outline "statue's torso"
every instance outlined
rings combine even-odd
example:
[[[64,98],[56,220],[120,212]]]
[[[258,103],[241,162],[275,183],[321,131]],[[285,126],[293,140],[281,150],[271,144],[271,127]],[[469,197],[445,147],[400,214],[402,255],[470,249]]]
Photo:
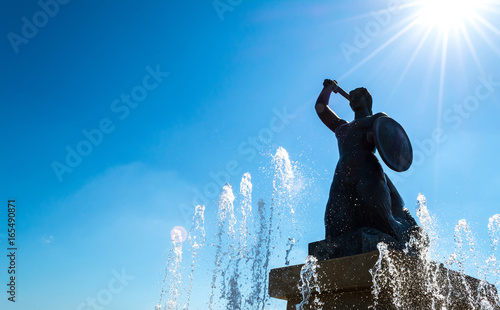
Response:
[[[368,139],[368,134],[372,132],[373,124],[376,118],[372,116],[369,116],[364,118],[355,120],[351,122],[340,125],[335,132],[338,141],[339,155],[340,155],[335,177],[340,177],[347,182],[356,180],[362,175],[369,173],[373,173],[378,174],[383,173],[380,163],[375,155],[375,145],[373,141]]]
[[[375,153],[375,144],[371,141],[368,140],[368,134],[373,132],[372,128],[375,119],[371,116],[355,120],[351,122],[340,125],[335,132],[338,142],[340,157],[347,156],[355,156],[360,153],[367,152],[373,154]]]

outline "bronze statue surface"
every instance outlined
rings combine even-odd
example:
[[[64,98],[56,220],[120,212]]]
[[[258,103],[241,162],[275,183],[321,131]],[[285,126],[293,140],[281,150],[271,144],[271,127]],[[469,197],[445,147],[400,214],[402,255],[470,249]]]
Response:
[[[376,140],[383,140],[389,153],[400,152],[401,156],[392,156],[398,170],[407,170],[411,161],[411,144],[401,146],[405,141],[406,133],[396,130],[396,145],[393,147],[387,137],[382,135],[374,136],[374,124],[378,123],[377,130],[382,126],[397,126],[389,121],[385,113],[372,114],[372,97],[366,88],[358,88],[347,94],[334,81],[326,79],[323,84],[323,88],[317,100],[315,108],[320,119],[335,135],[338,141],[339,157],[330,191],[325,213],[325,242],[310,244],[310,253],[324,259],[363,253],[375,250],[378,242],[383,241],[397,249],[403,249],[410,237],[418,227],[415,221],[404,206],[403,200],[386,174],[375,154],[376,148]],[[353,121],[349,122],[340,118],[328,105],[331,92],[340,92],[348,99],[355,116]]]

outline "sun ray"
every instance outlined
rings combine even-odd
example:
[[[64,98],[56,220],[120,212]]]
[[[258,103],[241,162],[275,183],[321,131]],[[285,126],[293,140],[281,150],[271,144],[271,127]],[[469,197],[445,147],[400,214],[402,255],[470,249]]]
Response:
[[[468,48],[471,54],[473,59],[481,74],[484,75],[485,72],[483,67],[481,63],[480,62],[473,44],[471,40],[467,29],[463,23],[460,27],[460,30]]]
[[[358,69],[369,60],[379,53],[379,52],[383,50],[403,34],[413,27],[415,23],[415,21],[413,21],[404,28],[397,33],[374,51],[353,67],[339,78],[339,82],[354,72]]]
[[[497,35],[500,36],[500,30],[494,26],[483,17],[478,14],[474,12],[473,11],[472,15],[474,18],[480,22],[489,29]]]
[[[500,1],[497,0],[493,1],[481,0],[479,4],[477,4],[477,8],[479,8],[475,11],[481,11],[491,13],[498,15],[500,14]]]
[[[378,14],[383,13],[388,11],[393,12],[393,11],[388,8],[383,8],[385,9],[381,9],[364,13],[359,14],[342,18],[336,20],[336,22],[350,22],[371,17]],[[409,8],[414,7],[417,5],[413,2],[409,3],[400,4],[395,10],[401,11]],[[396,13],[391,13],[394,14],[398,14]]]
[[[405,68],[399,78],[394,87],[392,92],[391,92],[390,96],[392,96],[397,89],[400,84],[403,80],[406,75],[407,72],[413,63],[416,57],[421,49],[423,45],[427,40],[427,39],[431,32],[432,28],[428,27],[423,37],[421,38],[417,47],[413,53]]]
[[[444,85],[446,69],[447,56],[449,33],[450,28],[445,28],[447,29],[443,29],[443,34],[441,52],[440,72],[439,85],[437,115],[437,128],[441,128],[441,122],[443,102],[444,90]],[[439,174],[436,172],[439,171],[439,159],[440,151],[439,153],[440,146],[439,142],[436,147],[437,149],[436,153],[435,168],[434,178],[435,180],[435,184],[438,184]]]
[[[447,55],[449,30],[445,30],[443,35],[442,48],[440,72],[439,88],[438,99],[438,105],[437,122],[438,126],[436,127],[440,128],[441,124],[442,108],[443,104],[444,84],[446,68]]]
[[[500,56],[500,51],[497,47],[496,44],[491,41],[491,40],[481,27],[474,21],[470,21],[470,25],[472,26],[488,45],[495,53],[499,58]]]

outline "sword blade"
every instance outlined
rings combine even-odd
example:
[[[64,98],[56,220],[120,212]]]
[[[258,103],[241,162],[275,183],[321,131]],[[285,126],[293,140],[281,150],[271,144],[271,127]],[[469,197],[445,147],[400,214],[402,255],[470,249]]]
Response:
[[[338,86],[337,81],[334,80],[335,86],[333,90],[335,93],[339,93],[345,98],[350,101],[349,94],[344,90],[340,87]]]

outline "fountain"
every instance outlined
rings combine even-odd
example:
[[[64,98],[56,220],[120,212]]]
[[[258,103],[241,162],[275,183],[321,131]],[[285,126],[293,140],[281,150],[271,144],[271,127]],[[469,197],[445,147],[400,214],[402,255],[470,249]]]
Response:
[[[416,213],[422,230],[428,238],[429,246],[418,257],[402,257],[404,253],[393,251],[382,243],[378,245],[377,251],[330,261],[318,261],[312,256],[305,257],[300,251],[302,226],[296,219],[298,215],[297,207],[310,182],[300,175],[298,164],[291,161],[285,149],[279,148],[271,159],[271,181],[253,184],[249,172],[243,175],[237,192],[230,184],[224,187],[219,198],[215,229],[206,229],[205,206],[195,206],[192,226],[184,243],[180,237],[172,238],[172,244],[161,288],[160,300],[154,309],[282,309],[286,307],[283,302],[270,296],[286,299],[290,304],[289,309],[328,309],[329,303],[339,303],[350,295],[346,290],[332,295],[332,288],[324,285],[325,279],[331,278],[331,272],[340,268],[343,272],[334,274],[335,286],[356,285],[357,292],[365,296],[357,300],[368,300],[372,309],[415,309],[410,306],[414,292],[408,288],[418,285],[418,291],[427,296],[426,309],[460,309],[456,304],[458,299],[465,309],[499,309],[498,294],[491,284],[500,285],[500,274],[498,266],[498,249],[500,238],[500,214],[493,215],[487,224],[490,240],[486,258],[481,260],[478,246],[473,239],[473,235],[465,220],[458,222],[455,228],[453,252],[445,257],[439,252],[438,224],[428,209],[424,195],[418,194]],[[476,270],[478,281],[466,276],[463,272],[471,272],[471,268]],[[304,264],[289,266],[292,256],[296,262],[302,257]],[[409,286],[405,286],[405,281],[412,277],[414,282]],[[255,200],[256,192],[267,198]],[[272,270],[271,266],[287,266]]]

